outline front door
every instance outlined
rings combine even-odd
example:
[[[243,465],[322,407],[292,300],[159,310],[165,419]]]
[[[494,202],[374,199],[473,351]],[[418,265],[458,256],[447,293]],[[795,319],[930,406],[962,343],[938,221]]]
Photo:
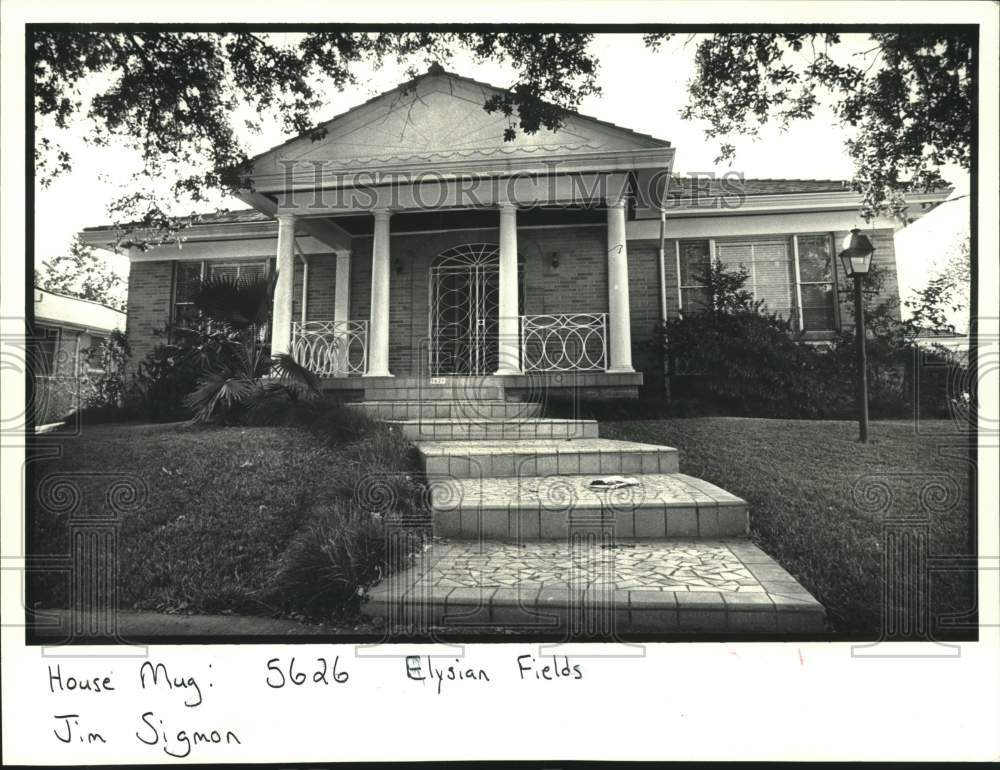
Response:
[[[485,375],[494,373],[498,366],[499,251],[496,244],[468,244],[445,251],[433,261],[430,273],[430,367],[433,376],[456,375]]]

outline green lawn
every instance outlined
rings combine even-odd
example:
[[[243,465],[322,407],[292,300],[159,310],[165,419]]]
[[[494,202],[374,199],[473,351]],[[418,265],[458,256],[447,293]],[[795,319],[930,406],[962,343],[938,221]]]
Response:
[[[49,474],[70,474],[82,500],[76,515],[107,515],[106,492],[115,472],[142,478],[148,494],[143,505],[121,517],[118,543],[120,608],[139,610],[336,617],[359,586],[370,584],[395,565],[385,551],[384,518],[422,514],[420,476],[412,445],[382,426],[345,418],[334,410],[311,421],[309,427],[202,427],[125,423],[85,426],[81,436],[51,434],[44,440],[58,443],[64,456],[35,463],[33,481],[44,489]],[[922,422],[919,433],[907,422],[873,422],[871,444],[858,445],[854,423],[733,418],[602,421],[601,436],[676,446],[681,452],[681,470],[716,483],[750,502],[753,539],[823,601],[837,630],[858,637],[877,638],[881,620],[883,515],[854,500],[853,487],[861,477],[874,473],[894,497],[889,513],[922,514],[929,518],[930,556],[968,553],[969,532],[967,467],[963,440],[948,422]],[[32,554],[67,554],[67,515],[40,504],[38,490],[31,498]],[[933,574],[931,596],[933,613],[962,611],[972,606],[971,582],[965,575]],[[29,600],[43,607],[66,607],[66,580],[51,572],[32,575]]]
[[[970,533],[968,470],[964,441],[950,421],[921,421],[918,433],[912,422],[872,422],[869,445],[857,443],[857,423],[847,422],[712,417],[706,418],[601,422],[601,437],[671,445],[680,450],[680,471],[709,480],[749,501],[753,541],[775,558],[824,603],[837,632],[877,638],[882,616],[884,515],[877,512],[877,495],[858,504],[851,489],[868,473],[887,486],[893,500],[887,514],[922,517],[929,521],[929,556],[968,554]],[[967,575],[936,573],[930,580],[932,613],[959,612],[972,607],[972,585]]]
[[[42,494],[31,500],[33,554],[67,553],[67,516],[39,503],[49,474],[71,474],[82,503],[74,516],[107,516],[106,492],[116,473],[133,475],[143,480],[147,496],[144,504],[120,518],[118,591],[120,609],[214,613],[228,611],[245,614],[330,616],[334,610],[347,606],[358,585],[368,583],[385,567],[382,521],[407,505],[418,466],[409,443],[381,427],[363,427],[361,436],[346,434],[319,441],[316,433],[295,427],[230,427],[121,423],[85,426],[81,436],[53,434],[44,438],[61,446],[63,457],[38,463],[33,477]],[[43,573],[33,580],[29,600],[45,607],[66,607],[66,579]]]

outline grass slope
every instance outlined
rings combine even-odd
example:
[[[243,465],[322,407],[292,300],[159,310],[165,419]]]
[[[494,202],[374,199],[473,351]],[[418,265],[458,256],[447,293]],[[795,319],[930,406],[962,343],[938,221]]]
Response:
[[[313,432],[294,427],[226,427],[127,423],[84,426],[81,436],[55,434],[44,437],[61,448],[63,457],[39,462],[34,477],[38,492],[31,501],[33,554],[67,554],[68,514],[53,510],[47,485],[68,473],[81,501],[73,516],[108,516],[107,490],[117,473],[137,477],[145,487],[145,502],[118,520],[119,608],[139,610],[281,614],[292,612],[328,615],[332,609],[343,606],[360,586],[371,582],[387,569],[382,523],[418,498],[417,462],[409,442],[381,427],[352,421],[357,433],[330,430],[323,441]],[[67,606],[67,579],[43,573],[31,582],[30,600],[46,607]],[[322,432],[323,415],[313,427]]]
[[[929,523],[929,556],[967,554],[969,550],[970,531],[968,469],[964,437],[956,434],[955,424],[945,421],[921,422],[918,434],[913,422],[872,422],[870,444],[858,444],[856,423],[844,422],[713,417],[709,418],[601,422],[601,437],[665,444],[680,449],[680,471],[712,481],[750,503],[752,537],[824,603],[838,632],[878,638],[882,616],[884,525],[886,514],[925,518]],[[960,612],[973,606],[972,582],[967,575],[932,573],[930,584],[931,613]],[[892,501],[885,515],[877,510],[881,483],[889,490]],[[867,486],[874,495],[867,501],[856,500],[855,483]]]

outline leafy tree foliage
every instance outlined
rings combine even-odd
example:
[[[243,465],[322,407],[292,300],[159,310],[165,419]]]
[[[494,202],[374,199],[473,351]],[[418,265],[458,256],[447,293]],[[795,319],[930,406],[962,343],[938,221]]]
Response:
[[[261,122],[277,110],[286,132],[320,138],[325,134],[314,118],[329,89],[341,90],[357,83],[361,66],[377,67],[389,61],[408,65],[407,74],[415,76],[420,65],[447,63],[458,49],[471,51],[476,60],[512,63],[520,73],[506,94],[483,105],[489,112],[499,112],[510,118],[505,137],[559,125],[565,109],[577,107],[584,96],[596,92],[597,61],[586,51],[592,35],[574,32],[524,34],[497,32],[387,32],[379,33],[320,31],[278,36],[247,31],[218,33],[139,29],[115,31],[58,29],[33,32],[34,99],[36,115],[61,130],[83,117],[93,124],[86,141],[105,146],[113,137],[124,140],[140,153],[144,166],[140,176],[150,181],[172,172],[174,198],[201,202],[209,190],[239,188],[247,152],[238,135],[232,115],[247,114],[246,127],[259,132]],[[145,227],[170,227],[174,222],[154,194],[142,190],[123,197],[112,204],[112,214],[121,221],[132,219]],[[36,148],[36,166],[43,183],[72,168],[72,156],[40,129]],[[98,90],[91,98],[84,97],[85,87]]]
[[[754,299],[753,292],[744,286],[750,277],[749,269],[741,265],[734,269],[716,259],[706,268],[699,270],[695,280],[705,287],[709,300],[706,310],[712,313],[721,313],[760,312],[763,307],[763,301]]]
[[[323,137],[314,117],[327,91],[357,84],[359,69],[393,62],[405,65],[409,75],[430,64],[447,64],[458,51],[470,52],[476,60],[514,65],[518,75],[502,94],[485,98],[484,109],[508,117],[505,139],[561,125],[566,111],[598,91],[598,59],[589,51],[593,35],[579,32],[397,32],[313,31],[279,36],[249,31],[219,33],[148,29],[104,30],[42,28],[33,32],[34,100],[40,128],[35,160],[43,182],[72,167],[72,156],[48,135],[46,121],[61,129],[84,117],[94,125],[87,138],[97,146],[122,137],[141,153],[144,179],[173,178],[172,199],[200,201],[208,190],[238,188],[248,152],[238,137],[234,115],[250,115],[244,122],[253,131],[276,112],[288,133]],[[867,50],[852,53],[839,34],[830,32],[738,32],[707,35],[696,44],[696,70],[683,118],[706,120],[708,136],[722,139],[720,159],[732,159],[735,149],[727,139],[736,134],[756,134],[768,122],[782,126],[813,117],[824,98],[854,135],[846,145],[856,164],[855,187],[863,193],[866,217],[878,211],[901,211],[901,190],[939,186],[941,166],[952,163],[969,169],[974,87],[972,61],[975,38],[971,33],[946,29],[872,32]],[[111,205],[117,221],[133,220],[145,227],[169,227],[175,223],[147,185],[135,184],[136,191]],[[646,34],[645,43],[656,49],[669,34]]]
[[[91,378],[93,393],[88,400],[87,407],[124,407],[127,395],[126,376],[126,368],[131,355],[131,349],[125,333],[117,329],[113,329],[108,336],[95,349],[84,351],[87,358],[96,357],[99,374]]]
[[[917,291],[914,297],[902,303],[911,311],[910,322],[917,330],[934,334],[949,334],[955,332],[955,327],[951,320],[956,314],[969,308],[971,281],[971,265],[969,241],[964,241],[960,246],[959,251],[940,272],[930,279],[924,288]]]
[[[42,263],[42,269],[35,271],[35,284],[38,288],[60,294],[100,302],[120,310],[125,310],[125,281],[88,245],[74,237],[68,254],[55,257]]]
[[[856,132],[846,146],[855,163],[855,187],[864,194],[863,213],[869,218],[879,211],[902,213],[901,191],[911,188],[930,189],[943,183],[939,169],[950,162],[968,170],[971,160],[971,141],[974,106],[973,53],[976,40],[972,32],[943,29],[871,33],[869,48],[855,56],[839,56],[842,39],[838,33],[792,32],[740,32],[715,34],[698,42],[695,54],[696,76],[689,85],[689,102],[682,116],[708,121],[708,137],[724,138],[739,134],[755,136],[769,122],[784,128],[794,121],[812,118],[825,95],[838,118]],[[730,142],[723,141],[719,160],[732,159],[736,150]],[[667,35],[646,35],[646,44],[656,48]]]

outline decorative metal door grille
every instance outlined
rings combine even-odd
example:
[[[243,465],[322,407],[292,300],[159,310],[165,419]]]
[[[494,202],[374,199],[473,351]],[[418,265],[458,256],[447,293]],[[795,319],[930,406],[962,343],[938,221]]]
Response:
[[[431,295],[430,300],[430,367],[433,375],[490,375],[498,368],[499,286],[499,247],[495,244],[478,243],[460,246],[445,251],[434,260],[430,272]],[[522,268],[519,263],[519,288]]]

